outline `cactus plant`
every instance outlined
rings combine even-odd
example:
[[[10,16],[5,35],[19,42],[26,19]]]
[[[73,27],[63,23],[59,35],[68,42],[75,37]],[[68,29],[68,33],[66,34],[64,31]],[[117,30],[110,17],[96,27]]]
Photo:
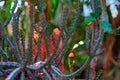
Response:
[[[37,1],[27,0],[29,1],[28,5],[22,7],[18,7],[17,12],[15,12],[18,2],[18,0],[15,0],[14,3],[12,10],[10,14],[4,23],[4,25],[1,20],[0,23],[0,39],[3,38],[0,41],[0,53],[1,55],[0,60],[1,58],[0,65],[0,79],[3,80],[18,80],[16,79],[25,80],[54,80],[65,79],[65,80],[74,78],[79,72],[79,74],[87,68],[88,68],[88,73],[86,79],[87,80],[98,80],[101,75],[103,71],[102,71],[96,76],[95,72],[96,64],[98,60],[98,56],[105,51],[101,48],[105,30],[104,23],[102,24],[99,23],[101,14],[102,14],[100,6],[96,5],[100,2],[96,2],[99,0],[94,1],[94,5],[92,4],[94,6],[93,15],[88,15],[91,17],[86,17],[84,23],[87,23],[86,30],[86,46],[88,50],[89,54],[87,59],[81,67],[77,70],[76,71],[69,74],[64,73],[64,57],[67,44],[72,34],[75,29],[78,22],[81,14],[81,10],[80,5],[81,4],[80,0],[77,1],[77,8],[75,13],[75,17],[69,29],[66,28],[66,21],[68,9],[66,8],[63,9],[63,13],[61,16],[61,23],[58,28],[54,28],[51,35],[50,31],[51,27],[50,21],[45,20],[44,4],[44,0],[35,0]],[[5,30],[6,26],[7,28],[10,23],[12,27],[12,36],[8,36],[7,34],[8,34]],[[26,17],[24,17],[22,13],[27,13]],[[24,26],[19,23],[22,22],[23,21]],[[34,21],[37,17],[38,21]],[[5,44],[1,44],[2,40]],[[35,14],[38,14],[38,17],[35,16]],[[22,4],[26,2],[23,0]],[[24,8],[28,10],[25,12]],[[21,22],[19,18],[22,18]],[[23,19],[24,18],[22,17],[26,18],[27,19]],[[28,22],[28,25],[24,25],[27,24]]]

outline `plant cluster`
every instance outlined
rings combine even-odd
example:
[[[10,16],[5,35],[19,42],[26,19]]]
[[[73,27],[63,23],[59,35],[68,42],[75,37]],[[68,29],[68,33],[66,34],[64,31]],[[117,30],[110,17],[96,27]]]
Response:
[[[29,1],[32,3],[29,3],[30,8],[29,13],[29,19],[30,25],[28,31],[28,45],[25,41],[25,33],[26,35],[23,25],[21,28],[20,25],[20,18],[24,9],[25,8],[18,8],[16,13],[14,12],[17,6],[18,0],[14,0],[14,4],[10,14],[4,24],[0,21],[0,60],[0,77],[2,77],[2,79],[11,80],[17,79],[24,80],[31,80],[29,79],[36,80],[54,80],[63,79],[65,80],[74,78],[75,76],[79,74],[87,68],[88,69],[87,74],[86,80],[98,80],[101,76],[103,71],[100,71],[96,77],[96,67],[98,59],[100,54],[104,53],[105,50],[102,48],[102,44],[105,32],[108,31],[108,32],[112,31],[111,26],[107,21],[106,19],[100,18],[103,16],[103,12],[99,1],[97,0],[93,0],[93,4],[92,4],[94,8],[93,11],[89,17],[86,17],[83,23],[84,24],[86,25],[86,47],[88,51],[88,55],[87,59],[84,63],[79,69],[72,73],[68,74],[64,73],[64,64],[63,62],[67,44],[72,34],[75,29],[78,22],[81,14],[80,9],[81,11],[80,4],[81,4],[80,0],[77,0],[77,9],[74,10],[76,10],[75,17],[69,29],[66,28],[66,22],[68,11],[67,7],[64,8],[61,17],[61,23],[58,28],[54,29],[51,35],[50,31],[51,27],[51,26],[50,22],[45,20],[44,11],[44,0],[37,0],[35,1],[36,7],[36,11],[34,8],[34,1]],[[7,35],[6,28],[11,21],[12,21],[12,25],[11,25],[13,30],[12,33],[13,35],[10,37]],[[34,19],[36,14],[38,15],[38,23],[36,23]],[[2,44],[1,45],[2,41],[7,45]],[[34,38],[35,34],[37,37],[37,39]]]

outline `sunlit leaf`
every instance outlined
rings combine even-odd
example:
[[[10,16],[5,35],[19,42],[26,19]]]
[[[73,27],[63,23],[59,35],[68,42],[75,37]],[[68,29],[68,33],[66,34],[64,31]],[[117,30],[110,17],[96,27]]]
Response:
[[[56,0],[52,0],[52,3],[55,7],[57,3]]]
[[[86,17],[84,21],[86,23],[87,23],[91,22],[95,20],[95,17],[91,16],[87,17]]]
[[[104,31],[111,32],[112,30],[112,26],[109,22],[105,21],[100,21],[99,23],[100,27],[104,28],[106,30]]]

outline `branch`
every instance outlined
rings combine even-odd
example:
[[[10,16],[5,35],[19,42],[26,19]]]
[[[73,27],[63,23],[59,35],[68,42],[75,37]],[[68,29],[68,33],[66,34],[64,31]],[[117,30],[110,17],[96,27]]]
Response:
[[[45,64],[45,62],[40,61],[33,64],[25,66],[29,69],[36,70],[40,68],[41,66]]]
[[[33,19],[33,5],[31,3],[30,8],[30,16],[29,14],[30,18],[30,29],[28,37],[28,47],[26,55],[25,55],[28,63],[30,63],[30,62],[32,59],[32,43],[33,31],[33,22],[34,24]]]
[[[7,60],[8,58],[7,54],[6,54],[2,48],[0,48],[0,53],[2,54],[3,58]]]
[[[25,80],[25,72],[22,72],[20,78],[20,80]]]
[[[20,67],[18,68],[17,68],[14,70],[12,70],[14,71],[9,74],[11,75],[7,75],[9,76],[4,80],[14,80],[15,77],[20,73],[21,69]]]
[[[18,0],[16,0],[14,3],[14,5],[11,13],[8,18],[5,22],[3,26],[4,27],[6,27],[8,25],[12,18],[14,14],[14,12],[17,6]]]
[[[33,80],[37,80],[36,79],[33,74],[32,74],[30,70],[27,70],[27,73],[29,77]]]
[[[0,62],[0,66],[4,66],[13,67],[19,67],[22,66],[18,63],[14,62]]]
[[[99,72],[97,76],[96,76],[94,80],[100,80],[101,75],[102,77],[103,70]]]
[[[69,79],[74,77],[79,73],[80,74],[86,67],[90,62],[90,58],[88,56],[88,58],[82,66],[76,71],[70,74],[67,74],[67,75],[63,73],[56,67],[52,65],[51,66],[52,70],[58,75],[64,78],[69,78]]]
[[[51,78],[49,74],[46,70],[46,69],[43,68],[42,71],[46,77],[46,80],[51,80]]]

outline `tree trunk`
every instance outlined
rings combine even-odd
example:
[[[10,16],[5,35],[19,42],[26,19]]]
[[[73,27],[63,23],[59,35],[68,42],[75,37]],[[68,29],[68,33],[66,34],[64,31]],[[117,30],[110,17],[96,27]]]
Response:
[[[115,46],[115,39],[116,41],[115,36],[117,34],[113,34],[109,33],[111,34],[107,34],[105,43],[106,51],[104,57],[104,68],[105,70],[103,75],[105,76],[109,73],[112,68],[111,64],[112,60],[113,58],[114,60],[113,56],[116,54],[117,54],[119,53],[112,54],[115,52],[112,52],[113,46],[114,44]],[[119,13],[116,18],[112,18],[110,15],[110,19],[112,24],[112,28],[113,30],[119,27],[120,25],[120,9],[118,9],[119,11],[118,10]],[[111,75],[108,79],[109,80],[113,79],[112,78]],[[118,47],[117,49],[119,49]]]

